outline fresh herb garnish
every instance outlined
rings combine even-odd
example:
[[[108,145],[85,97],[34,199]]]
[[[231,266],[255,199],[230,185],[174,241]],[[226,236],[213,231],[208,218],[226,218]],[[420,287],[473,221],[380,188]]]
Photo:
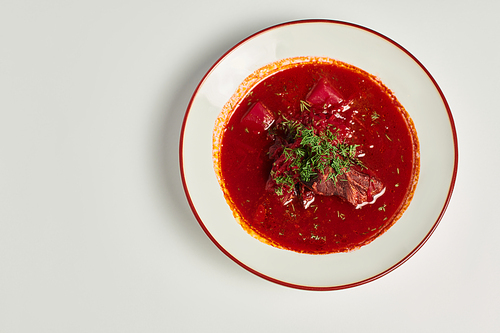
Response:
[[[302,112],[306,110],[309,111],[309,110],[311,106],[311,104],[306,101],[302,100],[300,100],[300,109]]]
[[[300,122],[284,119],[279,125],[281,130],[289,140],[283,147],[283,151],[281,157],[275,161],[271,173],[271,177],[279,190],[275,189],[275,192],[280,196],[286,195],[295,192],[295,186],[300,182],[311,182],[321,175],[325,175],[327,180],[332,180],[336,182],[338,177],[348,172],[353,165],[365,166],[356,157],[358,145],[351,145],[341,141],[337,135],[337,129],[332,126],[327,126],[321,130],[311,126],[307,126]],[[307,106],[307,102],[301,101],[301,109]]]

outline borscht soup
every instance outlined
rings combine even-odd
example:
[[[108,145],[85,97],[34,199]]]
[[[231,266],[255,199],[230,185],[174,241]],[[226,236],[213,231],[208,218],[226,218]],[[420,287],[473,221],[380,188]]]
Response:
[[[225,105],[216,122],[213,138],[213,157],[216,174],[225,198],[236,220],[248,233],[262,242],[279,248],[306,254],[325,254],[351,251],[368,244],[388,230],[402,215],[410,203],[418,180],[419,170],[419,147],[416,130],[410,116],[396,97],[377,77],[349,64],[329,58],[313,57],[298,57],[278,61],[259,69],[243,81],[237,91]]]

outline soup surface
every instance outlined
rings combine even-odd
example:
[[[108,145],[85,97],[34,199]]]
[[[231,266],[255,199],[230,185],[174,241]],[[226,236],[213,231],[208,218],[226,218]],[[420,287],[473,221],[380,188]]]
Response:
[[[215,170],[225,197],[236,219],[247,232],[261,241],[273,246],[301,253],[320,254],[351,251],[369,243],[386,231],[399,219],[410,202],[418,179],[419,163],[419,149],[416,131],[408,114],[389,89],[374,76],[354,66],[328,58],[302,57],[277,62],[260,69],[246,79],[221,112],[215,126],[213,153]]]

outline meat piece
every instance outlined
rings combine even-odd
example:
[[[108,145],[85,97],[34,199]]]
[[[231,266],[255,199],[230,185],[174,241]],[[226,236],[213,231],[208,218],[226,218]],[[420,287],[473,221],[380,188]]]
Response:
[[[325,105],[334,105],[339,103],[343,101],[340,93],[330,84],[326,78],[321,78],[318,82],[311,90],[307,96],[306,101],[312,105],[318,105],[322,107]]]
[[[315,199],[315,195],[313,191],[312,191],[303,184],[300,184],[300,196],[303,207],[306,209],[313,203]]]
[[[260,133],[261,131],[266,130],[274,123],[275,119],[274,115],[264,104],[259,101],[253,105],[241,119],[241,123],[245,126],[250,130],[256,133]]]
[[[285,144],[285,141],[280,137],[276,137],[275,141],[268,151],[268,155],[270,159],[275,160],[283,153],[283,149]]]
[[[287,205],[295,199],[297,198],[297,191],[295,190],[295,186],[291,187],[281,187],[276,184],[275,180],[270,177],[266,183],[265,187],[266,191],[274,192],[279,195],[278,196],[279,199],[283,205]],[[281,193],[276,192],[277,189],[281,189]]]
[[[381,181],[377,178],[361,172],[357,170],[352,169],[343,174],[339,175],[336,180],[329,178],[329,174],[331,174],[332,170],[331,168],[328,172],[321,174],[312,182],[305,184],[316,194],[328,196],[336,195],[341,197],[350,203],[356,206],[373,200],[373,197],[382,192],[384,187]]]

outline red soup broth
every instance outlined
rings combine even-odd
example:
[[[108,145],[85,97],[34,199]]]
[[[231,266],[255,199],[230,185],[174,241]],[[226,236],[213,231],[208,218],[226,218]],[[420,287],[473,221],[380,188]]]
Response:
[[[410,117],[391,91],[374,76],[354,66],[327,58],[307,58],[289,59],[271,64],[257,71],[246,79],[224,108],[216,123],[214,134],[214,166],[225,197],[236,219],[247,232],[264,243],[280,248],[307,254],[322,254],[351,251],[369,243],[389,229],[401,216],[410,203],[418,179],[419,167],[419,147],[415,129]],[[300,113],[300,103],[321,78],[327,78],[350,104],[353,113],[349,143],[358,145],[357,152],[360,160],[384,185],[385,191],[373,202],[357,207],[337,196],[316,196],[314,202],[306,209],[297,198],[284,206],[273,191],[265,191],[273,161],[269,158],[268,151],[274,140],[267,131],[250,131],[241,121],[251,106],[260,101],[278,118],[297,119]]]

